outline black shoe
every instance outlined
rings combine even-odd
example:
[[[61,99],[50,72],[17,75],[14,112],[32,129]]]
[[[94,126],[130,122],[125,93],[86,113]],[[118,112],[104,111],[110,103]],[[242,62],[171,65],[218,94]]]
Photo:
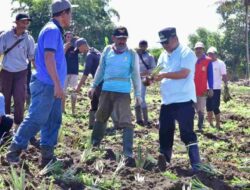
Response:
[[[144,123],[141,119],[140,121],[136,121],[137,124],[141,126],[144,126]]]
[[[39,149],[40,149],[40,141],[38,140],[34,137],[33,136],[30,140],[30,144],[35,147]]]
[[[22,151],[20,150],[10,150],[6,155],[6,160],[11,164],[15,164],[19,163],[20,159],[19,157],[20,157]]]
[[[162,154],[161,153],[158,157],[158,164],[157,162],[158,167],[161,171],[165,171],[167,167],[167,164],[165,156]]]
[[[134,158],[130,157],[127,157],[125,160],[125,166],[130,167],[136,167],[136,163]]]

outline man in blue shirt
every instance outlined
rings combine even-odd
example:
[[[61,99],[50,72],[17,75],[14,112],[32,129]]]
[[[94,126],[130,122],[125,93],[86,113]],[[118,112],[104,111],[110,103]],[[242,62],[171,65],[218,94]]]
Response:
[[[194,124],[194,104],[196,101],[196,95],[195,90],[194,77],[196,58],[195,54],[188,48],[181,45],[176,34],[176,29],[171,27],[164,29],[159,32],[160,42],[165,50],[160,56],[158,60],[158,65],[162,65],[164,67],[160,74],[155,77],[155,81],[161,81],[161,90],[162,102],[159,121],[160,121],[159,137],[160,145],[160,153],[158,162],[160,168],[163,169],[166,167],[166,161],[170,162],[172,153],[172,149],[174,138],[175,124],[175,120],[178,122],[180,130],[181,139],[185,144],[188,150],[191,165],[194,171],[197,171],[197,166],[200,162],[199,152],[196,135],[193,130]]]
[[[112,37],[114,42],[111,46],[107,46],[104,50],[101,57],[100,63],[97,70],[92,87],[89,92],[90,97],[93,97],[96,88],[103,80],[103,85],[98,107],[96,114],[96,119],[92,135],[92,145],[97,146],[100,144],[105,132],[106,123],[112,112],[115,106],[116,115],[118,116],[118,124],[119,128],[123,129],[123,154],[128,157],[127,161],[127,165],[134,163],[132,158],[133,154],[133,134],[132,115],[130,105],[131,79],[133,83],[136,100],[139,105],[141,102],[141,83],[139,71],[139,64],[138,55],[132,50],[127,47],[128,30],[124,27],[117,27],[114,31]]]
[[[56,0],[52,2],[52,14],[53,18],[43,27],[39,35],[37,49],[35,56],[37,74],[31,79],[31,91],[32,101],[29,108],[29,112],[16,133],[9,148],[9,151],[6,156],[8,162],[13,163],[19,162],[19,157],[22,151],[27,148],[28,142],[31,137],[35,136],[37,132],[41,131],[41,138],[40,142],[41,154],[41,165],[42,167],[52,160],[55,160],[54,153],[54,148],[57,143],[58,132],[60,127],[62,118],[61,105],[61,100],[64,94],[63,89],[66,76],[66,63],[63,45],[63,28],[70,27],[71,15],[71,3],[67,0]]]

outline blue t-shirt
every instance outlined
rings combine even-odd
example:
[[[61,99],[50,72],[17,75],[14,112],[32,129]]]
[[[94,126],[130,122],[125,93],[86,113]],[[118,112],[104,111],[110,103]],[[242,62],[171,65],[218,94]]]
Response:
[[[186,78],[182,79],[172,79],[164,78],[161,82],[161,88],[162,104],[168,105],[168,104],[185,102],[190,101],[196,102],[196,96],[194,80],[195,64],[197,59],[194,53],[190,48],[181,46],[180,44],[171,54],[169,54],[165,51],[161,54],[158,60],[158,65],[162,64],[164,68],[161,72],[177,72],[183,69],[189,69],[190,71],[189,75]]]
[[[36,74],[37,79],[47,84],[54,85],[52,80],[47,70],[45,62],[45,51],[53,51],[55,54],[56,68],[57,72],[60,82],[62,88],[63,88],[67,73],[67,66],[64,52],[63,39],[63,35],[62,37],[63,30],[59,24],[59,22],[54,19],[53,19],[47,23],[42,29],[40,32],[38,39],[37,50],[35,56],[37,73]]]

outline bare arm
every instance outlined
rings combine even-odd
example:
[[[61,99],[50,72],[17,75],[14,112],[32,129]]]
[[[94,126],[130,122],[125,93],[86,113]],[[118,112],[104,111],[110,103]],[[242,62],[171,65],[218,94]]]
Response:
[[[62,98],[64,94],[60,82],[56,68],[56,65],[55,56],[54,52],[50,51],[46,51],[45,54],[45,64],[48,72],[54,84],[54,96],[57,98]]]
[[[227,75],[225,74],[226,75],[222,75],[222,80],[223,80],[225,85],[227,85],[228,79],[227,80]]]
[[[187,77],[189,75],[190,71],[189,69],[182,69],[182,70],[175,72],[173,72],[161,73],[153,78],[157,81],[159,81],[163,79],[163,78],[176,79],[183,79]]]
[[[79,93],[82,86],[83,85],[84,85],[88,76],[84,75],[82,75],[82,77],[76,89],[76,92]]]

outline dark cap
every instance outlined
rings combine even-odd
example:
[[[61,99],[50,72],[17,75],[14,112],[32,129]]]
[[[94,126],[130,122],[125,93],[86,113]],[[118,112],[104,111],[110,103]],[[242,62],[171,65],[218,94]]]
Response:
[[[28,20],[31,21],[31,19],[28,14],[24,13],[20,13],[16,15],[16,21],[24,20]]]
[[[160,41],[158,42],[164,42],[169,40],[171,36],[172,37],[176,36],[176,28],[172,27],[168,27],[168,28],[163,29],[160,31],[159,32]]]
[[[75,51],[77,49],[82,45],[83,45],[87,44],[88,46],[87,40],[83,38],[78,38],[75,42]]]
[[[128,32],[126,27],[120,26],[116,28],[115,28],[113,32],[113,36],[115,36],[117,38],[121,38],[126,37],[127,39],[128,35]]]
[[[71,5],[70,1],[66,0],[54,0],[52,1],[51,10],[53,16],[55,14],[61,12],[68,9],[71,9]]]
[[[148,42],[146,40],[142,40],[139,42],[139,46],[144,45],[148,45]]]

